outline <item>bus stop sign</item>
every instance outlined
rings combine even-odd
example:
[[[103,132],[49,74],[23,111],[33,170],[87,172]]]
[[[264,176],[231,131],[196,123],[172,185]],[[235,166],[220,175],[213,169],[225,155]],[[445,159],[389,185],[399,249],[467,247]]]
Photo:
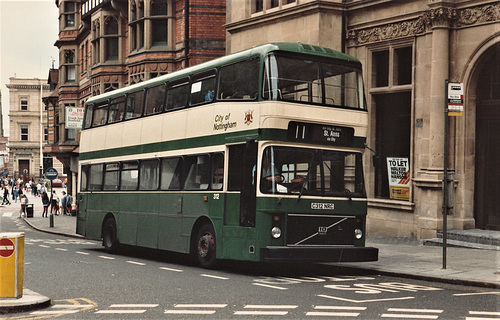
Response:
[[[50,180],[54,180],[54,179],[58,178],[58,173],[56,169],[52,167],[48,168],[47,168],[45,172],[45,177]]]

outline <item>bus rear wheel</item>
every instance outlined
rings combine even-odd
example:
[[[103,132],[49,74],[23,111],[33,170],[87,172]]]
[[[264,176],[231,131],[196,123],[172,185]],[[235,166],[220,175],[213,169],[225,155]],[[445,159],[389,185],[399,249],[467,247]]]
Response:
[[[216,265],[216,245],[215,232],[213,226],[210,224],[204,224],[199,230],[197,234],[196,241],[196,256],[199,263],[203,268],[214,268]]]
[[[107,253],[112,253],[116,252],[119,246],[119,239],[118,241],[116,222],[114,218],[110,218],[105,221],[103,228],[103,245]]]

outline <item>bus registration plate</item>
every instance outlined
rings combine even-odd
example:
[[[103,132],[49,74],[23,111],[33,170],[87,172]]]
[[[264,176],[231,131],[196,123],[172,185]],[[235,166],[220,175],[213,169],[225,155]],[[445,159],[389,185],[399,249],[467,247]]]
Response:
[[[311,209],[316,210],[334,210],[334,204],[332,203],[311,203]]]

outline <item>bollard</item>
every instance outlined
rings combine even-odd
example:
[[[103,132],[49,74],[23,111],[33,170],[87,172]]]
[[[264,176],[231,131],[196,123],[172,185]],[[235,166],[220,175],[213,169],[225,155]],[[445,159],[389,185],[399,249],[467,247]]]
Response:
[[[0,299],[11,298],[21,298],[23,294],[23,282],[24,260],[24,233],[0,233]]]
[[[50,219],[49,223],[49,227],[52,228],[54,227],[54,214],[51,212],[49,216],[50,217],[49,221]]]

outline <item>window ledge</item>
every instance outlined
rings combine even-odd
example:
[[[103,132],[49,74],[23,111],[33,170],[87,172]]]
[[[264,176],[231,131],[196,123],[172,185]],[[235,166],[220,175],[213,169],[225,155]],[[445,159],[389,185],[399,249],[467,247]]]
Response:
[[[414,203],[408,201],[404,201],[387,199],[381,199],[369,198],[368,201],[368,207],[377,208],[395,209],[403,211],[413,212],[415,205]]]

